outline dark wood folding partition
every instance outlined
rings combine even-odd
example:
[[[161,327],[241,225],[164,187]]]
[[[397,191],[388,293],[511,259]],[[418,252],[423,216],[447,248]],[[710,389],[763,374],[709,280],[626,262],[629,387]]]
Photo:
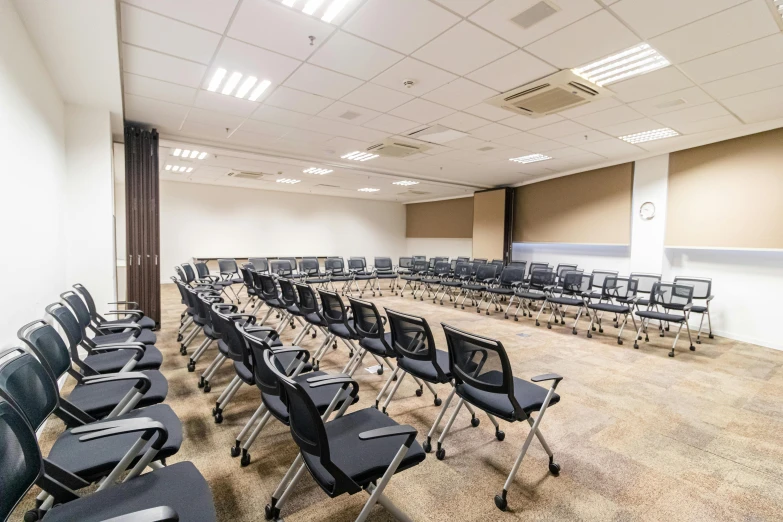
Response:
[[[159,139],[157,130],[148,131],[131,125],[126,125],[125,130],[126,221],[126,240],[128,260],[127,271],[127,292],[128,300],[137,302],[140,308],[159,325],[161,317],[160,301],[159,232],[159,174],[158,151]]]

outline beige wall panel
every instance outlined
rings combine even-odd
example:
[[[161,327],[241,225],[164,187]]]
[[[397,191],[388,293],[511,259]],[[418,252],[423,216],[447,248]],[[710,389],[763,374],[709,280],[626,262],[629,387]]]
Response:
[[[461,198],[431,202],[410,204],[406,205],[406,238],[471,238],[473,234],[473,197]]]
[[[503,259],[506,189],[494,190],[474,193],[473,226],[473,258]]]
[[[764,249],[783,249],[783,128],[677,152],[670,154],[666,232],[665,246]]]
[[[628,163],[557,178],[519,187],[516,194],[513,235],[514,242],[624,245],[629,245],[631,240],[631,208],[633,177],[633,163]]]

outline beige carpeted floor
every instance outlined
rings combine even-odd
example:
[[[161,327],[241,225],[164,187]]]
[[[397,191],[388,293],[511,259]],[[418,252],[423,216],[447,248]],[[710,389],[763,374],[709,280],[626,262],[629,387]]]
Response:
[[[485,415],[478,429],[469,427],[469,416],[463,409],[446,444],[447,458],[440,462],[431,453],[423,464],[395,476],[385,493],[415,520],[441,521],[536,520],[605,520],[610,521],[783,520],[783,352],[719,338],[707,340],[690,353],[682,342],[674,359],[666,356],[672,339],[655,337],[634,351],[629,330],[623,347],[616,344],[614,326],[586,340],[584,321],[577,337],[567,327],[536,327],[531,319],[504,320],[502,313],[489,317],[470,311],[386,295],[375,299],[377,305],[424,316],[430,323],[440,347],[446,349],[440,321],[503,340],[517,377],[526,378],[553,371],[566,377],[558,389],[563,400],[547,412],[541,428],[563,469],[558,478],[548,474],[546,455],[535,439],[509,494],[509,512],[496,510],[492,497],[499,492],[528,432],[526,425],[503,425],[505,442],[498,442]],[[205,394],[195,386],[199,375],[213,357],[214,349],[199,364],[195,374],[185,371],[187,359],[179,355],[175,336],[181,305],[174,285],[163,285],[163,327],[156,343],[166,357],[162,370],[169,380],[168,402],[181,418],[186,438],[180,453],[170,461],[192,460],[210,483],[221,521],[262,521],[264,505],[297,452],[287,428],[271,421],[253,447],[251,464],[244,469],[228,453],[238,432],[260,402],[257,388],[244,387],[227,409],[223,424],[215,424],[210,413],[216,397],[234,374],[227,364],[213,382],[213,392]],[[357,516],[367,498],[365,494],[329,499],[307,475],[282,514],[289,521],[350,521]],[[416,398],[414,384],[406,379],[388,411],[395,420],[417,427],[421,442],[438,411],[428,394]],[[372,404],[387,375],[371,375],[362,369],[355,375],[360,384],[361,408]],[[337,372],[347,360],[347,350],[342,347],[329,353],[321,369]],[[55,419],[48,424],[41,442],[46,449],[63,426]],[[383,508],[376,506],[370,520],[393,520]],[[313,348],[320,343],[320,337],[302,344]],[[298,330],[283,335],[289,342]]]

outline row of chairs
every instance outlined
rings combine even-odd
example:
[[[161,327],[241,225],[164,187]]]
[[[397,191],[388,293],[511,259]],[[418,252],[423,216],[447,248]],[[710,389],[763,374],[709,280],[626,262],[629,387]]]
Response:
[[[0,512],[0,518],[5,521],[34,484],[41,488],[35,508],[24,515],[25,521],[132,521],[217,520],[209,484],[190,461],[166,466],[166,459],[178,453],[183,439],[182,424],[172,409],[164,403],[169,385],[159,370],[163,358],[155,346],[154,322],[131,302],[111,303],[125,307],[100,315],[88,290],[78,284],[60,295],[61,300],[46,307],[49,320],[37,320],[23,326],[17,333],[25,348],[11,348],[0,353]],[[35,434],[52,415],[61,419],[67,427],[44,457]],[[67,397],[62,395],[57,381],[68,374],[76,381]]]

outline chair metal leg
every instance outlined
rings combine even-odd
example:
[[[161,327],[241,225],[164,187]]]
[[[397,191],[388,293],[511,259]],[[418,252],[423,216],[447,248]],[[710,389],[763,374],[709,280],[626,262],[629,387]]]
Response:
[[[451,416],[439,438],[437,442],[437,447],[436,456],[439,460],[443,460],[445,457],[445,450],[442,446],[444,441],[454,422],[461,408],[465,402],[464,399],[460,398]]]
[[[261,404],[244,426],[235,439],[235,446],[232,447],[231,452],[231,456],[234,457],[238,456],[240,452],[240,448],[247,434],[253,426],[258,420],[258,419],[266,410],[265,406]]]
[[[452,385],[452,389],[442,407],[440,411],[427,435],[426,443],[423,446],[425,452],[429,453],[431,450],[431,440],[435,432],[438,428],[446,411],[448,408],[455,394],[456,389]]]
[[[372,490],[369,498],[356,520],[356,522],[365,522],[370,512],[381,496],[384,489],[394,474],[410,448],[406,445],[402,445],[384,474],[377,484]],[[406,517],[405,519],[410,520]]]
[[[396,393],[400,385],[404,379],[408,372],[403,372],[399,376],[397,381],[389,394],[382,408],[382,412],[385,413],[393,397]]]
[[[387,390],[391,383],[401,370],[399,368],[395,368],[392,373],[386,381],[384,385],[381,389],[376,399],[375,404],[375,408],[378,409],[380,402]]]

